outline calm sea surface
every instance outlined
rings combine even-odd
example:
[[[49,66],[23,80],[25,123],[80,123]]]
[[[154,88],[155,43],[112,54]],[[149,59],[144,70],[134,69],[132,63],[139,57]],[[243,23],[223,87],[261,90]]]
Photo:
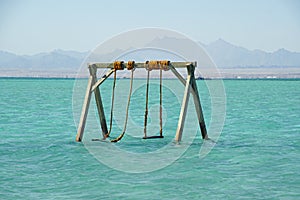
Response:
[[[226,121],[221,135],[213,150],[204,158],[199,159],[199,151],[202,141],[196,138],[184,154],[172,164],[157,171],[146,173],[127,173],[115,170],[101,163],[87,150],[83,144],[75,142],[76,126],[73,116],[72,100],[74,80],[68,79],[39,79],[1,78],[0,84],[0,199],[300,199],[300,80],[225,80],[224,84],[226,92]],[[166,139],[146,142],[138,139],[131,139],[138,142],[130,142],[130,138],[125,136],[119,145],[128,150],[132,148],[143,147],[154,149]],[[197,81],[199,89],[206,121],[210,121],[210,110],[208,94],[204,81]],[[144,104],[131,106],[131,109],[144,109]],[[102,90],[102,94],[107,92],[111,94],[110,87]],[[168,118],[177,122],[178,118],[169,116]],[[179,112],[178,106],[174,105],[174,111]],[[110,98],[105,98],[104,103],[109,102]],[[105,109],[108,114],[110,109]],[[81,80],[86,84],[87,80]],[[95,144],[101,146],[101,142]]]

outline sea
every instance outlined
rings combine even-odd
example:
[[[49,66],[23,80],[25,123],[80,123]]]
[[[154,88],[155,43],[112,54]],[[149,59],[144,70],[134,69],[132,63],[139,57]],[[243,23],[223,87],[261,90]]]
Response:
[[[133,92],[129,111],[130,115],[126,135],[117,143],[110,143],[108,139],[103,142],[97,119],[97,110],[93,96],[90,105],[90,115],[94,116],[96,126],[87,125],[82,142],[75,142],[79,118],[78,111],[84,98],[87,79],[23,78],[0,78],[0,199],[149,199],[296,199],[300,199],[300,79],[262,79],[240,80],[222,80],[225,94],[224,112],[219,114],[223,116],[225,120],[215,124],[222,126],[218,135],[212,141],[202,141],[196,117],[191,117],[196,123],[191,128],[188,122],[183,128],[195,133],[187,138],[184,132],[181,144],[173,141],[175,135],[182,97],[163,87],[163,111],[169,114],[163,114],[164,125],[163,130],[164,138],[143,140],[144,133],[145,89],[144,84]],[[196,80],[209,136],[212,130],[212,122],[218,114],[213,114],[211,91],[207,86],[217,80]],[[116,118],[113,122],[111,137],[116,137],[122,132],[127,102],[127,96],[121,100],[118,91],[121,85],[117,85],[113,112]],[[150,85],[149,98],[149,110],[154,113],[149,115],[148,134],[157,134],[159,129],[158,105],[159,99],[157,83]],[[101,91],[108,128],[110,123],[112,88],[110,78],[101,89]],[[206,142],[210,144],[210,151],[201,156],[200,150]],[[90,141],[89,132],[96,133],[98,140]],[[78,97],[73,94],[80,90]],[[92,124],[88,116],[87,123]],[[179,90],[184,92],[184,86]],[[133,158],[140,156],[140,160]],[[128,95],[127,88],[124,93]],[[79,82],[82,86],[78,87]]]

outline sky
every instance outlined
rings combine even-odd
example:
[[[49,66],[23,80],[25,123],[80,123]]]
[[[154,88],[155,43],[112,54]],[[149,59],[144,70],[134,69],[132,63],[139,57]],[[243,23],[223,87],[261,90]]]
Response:
[[[87,0],[83,1],[78,0],[0,0],[0,50],[23,55],[30,55],[42,52],[47,52],[57,49],[84,51],[88,51],[95,48],[99,44],[110,38],[123,32],[145,27],[155,27],[173,30],[183,34],[196,41],[208,44],[220,38],[235,45],[244,47],[251,50],[258,49],[270,52],[283,48],[292,51],[300,52],[300,1],[296,0],[198,0],[191,1],[187,0],[149,0],[145,1],[139,0],[109,0],[105,1]]]

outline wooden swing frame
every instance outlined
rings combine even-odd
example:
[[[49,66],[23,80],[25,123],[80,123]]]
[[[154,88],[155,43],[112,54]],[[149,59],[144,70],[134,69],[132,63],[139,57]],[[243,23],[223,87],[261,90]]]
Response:
[[[176,142],[180,142],[182,138],[182,134],[187,111],[188,103],[191,92],[193,97],[198,120],[199,125],[201,133],[203,139],[208,139],[208,137],[202,109],[194,73],[197,62],[180,62],[160,61],[148,61],[144,63],[136,63],[133,61],[129,61],[127,64],[122,61],[117,61],[113,63],[92,63],[88,64],[89,73],[90,73],[89,77],[81,114],[76,137],[76,142],[81,142],[83,137],[89,107],[92,93],[94,93],[96,103],[103,137],[104,141],[107,137],[108,132],[106,120],[104,112],[102,100],[99,87],[109,76],[117,70],[122,70],[126,68],[131,71],[134,68],[144,68],[148,70],[153,70],[160,69],[171,70],[173,73],[180,81],[185,87],[177,128],[175,139]],[[97,77],[97,69],[101,69],[105,68],[110,69],[103,77],[98,80]],[[175,68],[187,68],[187,77],[185,80],[183,77]]]

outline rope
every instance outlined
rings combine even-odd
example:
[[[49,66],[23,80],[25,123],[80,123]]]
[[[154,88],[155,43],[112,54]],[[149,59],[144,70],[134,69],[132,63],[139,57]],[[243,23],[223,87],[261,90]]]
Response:
[[[130,102],[132,92],[133,78],[135,68],[134,67],[134,61],[129,61],[128,64],[127,69],[130,70],[131,70],[130,88],[129,92],[127,105],[126,110],[125,122],[124,123],[123,132],[116,138],[110,141],[113,142],[117,142],[122,139],[126,131],[128,118]]]
[[[168,70],[169,64],[170,66],[170,61],[147,61],[146,64],[146,68],[148,71],[147,77],[146,94],[146,100],[144,126],[144,139],[148,138],[147,137],[147,126],[148,108],[148,101],[149,85],[149,81],[150,71],[153,69],[160,69],[160,111],[159,115],[160,121],[160,137],[163,137],[162,132],[162,93],[162,70]]]
[[[128,70],[132,70],[134,68],[135,62],[136,61],[128,61],[127,68]]]
[[[123,70],[124,68],[124,61],[115,61],[114,64],[114,69],[117,70]]]
[[[122,70],[124,69],[124,65],[123,63],[125,62],[121,61],[115,61],[114,64],[114,77],[113,84],[112,95],[111,104],[110,121],[110,126],[109,130],[107,134],[104,135],[107,137],[109,137],[112,129],[113,114],[114,100],[115,92],[116,78],[116,74],[117,70]]]
[[[146,93],[146,103],[145,110],[144,125],[144,138],[147,138],[147,124],[148,108],[148,100],[149,86],[149,82],[150,70],[148,70],[147,77]]]
[[[170,61],[166,60],[162,60],[164,61],[160,61],[160,67],[161,65],[160,69],[163,69],[165,71],[169,70]]]
[[[159,114],[160,120],[160,135],[162,138],[162,69],[160,69],[160,116]]]
[[[116,71],[117,71],[115,68],[114,73],[113,87],[112,92],[111,106],[110,119],[110,127],[108,133],[104,136],[109,137],[110,134],[112,129],[113,113],[114,101],[115,91],[116,75]]]

